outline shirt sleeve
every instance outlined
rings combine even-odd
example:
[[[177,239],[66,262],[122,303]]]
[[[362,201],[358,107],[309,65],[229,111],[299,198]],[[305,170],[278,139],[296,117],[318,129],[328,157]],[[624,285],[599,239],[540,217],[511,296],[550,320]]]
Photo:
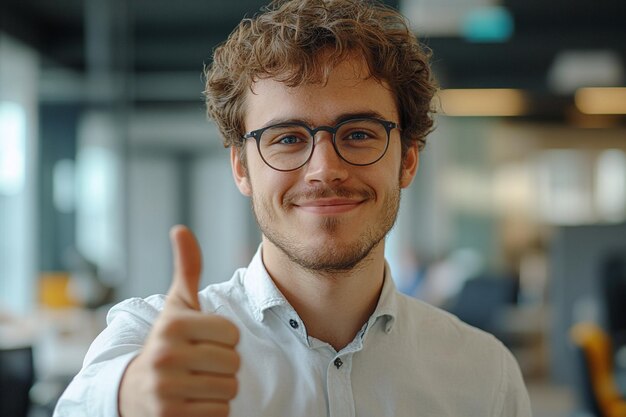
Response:
[[[518,364],[510,351],[503,346],[502,351],[502,381],[493,417],[532,417],[532,413],[530,401],[526,387]]]
[[[76,375],[59,400],[54,411],[53,417],[119,417],[117,405],[119,385],[124,372],[131,361],[141,350],[147,336],[163,305],[164,296],[155,296],[144,299],[134,298],[122,302],[111,309],[107,316],[107,328],[95,339],[85,357],[81,371]]]

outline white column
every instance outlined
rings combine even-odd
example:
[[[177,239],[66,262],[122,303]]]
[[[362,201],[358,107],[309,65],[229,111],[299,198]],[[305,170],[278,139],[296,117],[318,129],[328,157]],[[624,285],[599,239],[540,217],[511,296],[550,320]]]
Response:
[[[36,195],[38,123],[37,99],[39,67],[38,57],[35,52],[0,32],[0,155],[0,217],[0,309],[7,309],[15,313],[24,314],[33,308],[35,303],[37,267],[38,262],[36,244],[37,225],[36,206]]]

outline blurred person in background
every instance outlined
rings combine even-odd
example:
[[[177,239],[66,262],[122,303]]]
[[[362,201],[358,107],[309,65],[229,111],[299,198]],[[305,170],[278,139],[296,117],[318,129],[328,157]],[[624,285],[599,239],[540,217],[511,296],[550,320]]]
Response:
[[[58,403],[55,415],[60,416],[243,416],[530,416],[529,399],[516,361],[498,340],[427,304],[398,293],[384,258],[385,237],[395,222],[402,188],[408,187],[417,172],[420,151],[432,126],[431,100],[436,90],[429,66],[429,54],[416,40],[403,17],[390,8],[362,1],[338,0],[275,1],[254,18],[243,20],[224,44],[215,50],[213,63],[207,69],[206,100],[209,114],[217,124],[230,153],[233,176],[238,189],[249,198],[262,235],[262,243],[248,267],[237,270],[230,281],[198,290],[202,267],[200,249],[190,230],[178,225],[171,232],[175,261],[174,281],[167,295],[122,301],[109,312],[108,326],[91,345],[83,366]]]

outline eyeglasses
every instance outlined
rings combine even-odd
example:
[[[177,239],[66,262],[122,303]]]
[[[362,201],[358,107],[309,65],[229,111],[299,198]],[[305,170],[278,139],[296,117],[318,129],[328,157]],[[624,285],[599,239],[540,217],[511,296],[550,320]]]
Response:
[[[332,134],[332,141],[334,149],[341,159],[352,165],[359,166],[365,166],[374,164],[384,156],[388,148],[391,130],[398,127],[397,123],[373,118],[356,118],[343,121],[333,126],[320,126],[313,129],[302,123],[294,122],[277,124],[251,131],[243,136],[243,139],[254,138],[260,155],[264,162],[273,169],[280,171],[293,171],[302,167],[310,160],[315,148],[315,135],[322,130]]]

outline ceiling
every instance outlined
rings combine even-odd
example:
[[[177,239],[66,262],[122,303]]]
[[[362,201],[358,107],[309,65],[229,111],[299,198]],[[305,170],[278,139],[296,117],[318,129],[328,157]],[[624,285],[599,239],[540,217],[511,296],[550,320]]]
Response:
[[[0,5],[0,29],[32,46],[42,54],[42,77],[48,100],[65,95],[71,99],[84,89],[85,81],[108,74],[121,74],[134,91],[131,99],[137,106],[162,102],[191,102],[199,100],[202,64],[209,61],[212,48],[224,39],[244,15],[252,16],[265,1],[255,0],[77,0],[1,0]],[[587,64],[584,53],[602,51],[617,63],[617,82],[624,86],[624,67],[626,63],[626,0],[504,0],[500,3],[510,11],[514,24],[514,33],[508,40],[501,42],[468,42],[463,37],[420,33],[423,40],[433,51],[433,62],[442,86],[446,88],[524,88],[538,98],[537,113],[548,113],[568,99],[566,91],[555,92],[553,81],[561,76],[552,67],[564,51],[582,52],[582,66]],[[455,3],[462,4],[465,0],[438,0],[449,5],[452,13]],[[402,7],[398,0],[386,2],[395,7]]]

